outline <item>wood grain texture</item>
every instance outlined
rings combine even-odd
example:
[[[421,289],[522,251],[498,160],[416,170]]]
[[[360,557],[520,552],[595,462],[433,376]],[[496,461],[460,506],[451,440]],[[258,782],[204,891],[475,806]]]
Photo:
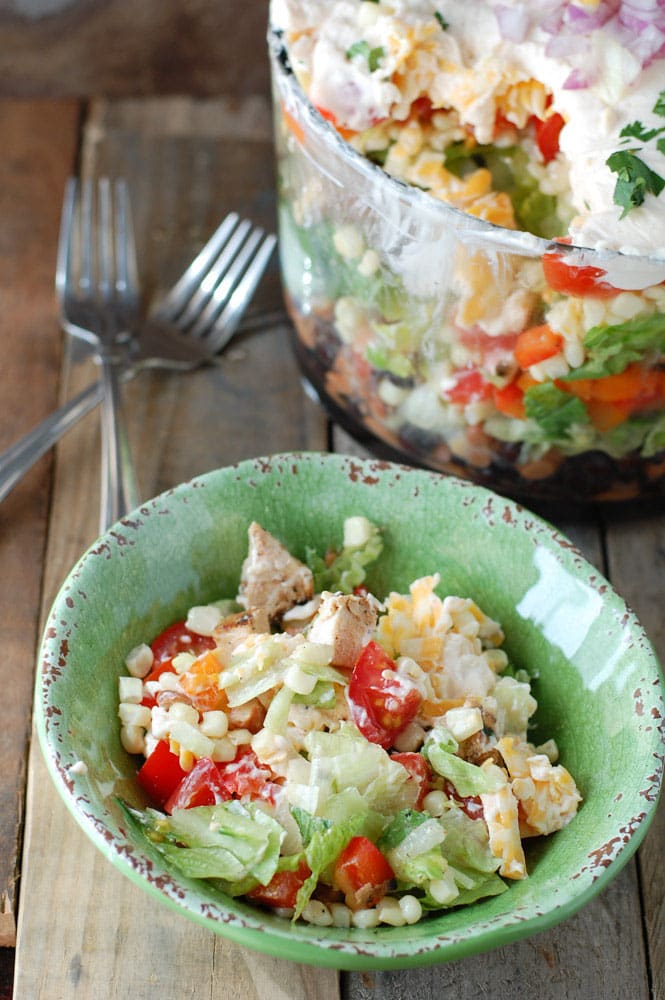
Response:
[[[665,578],[665,524],[661,516],[627,519],[608,518],[606,530],[610,576],[616,588],[639,617],[651,640],[661,664],[665,664],[665,620],[663,616],[663,582]],[[662,858],[665,841],[665,802],[661,801],[651,828],[639,853],[638,860],[643,897],[645,929],[650,965],[652,972],[654,997],[661,999],[665,996],[665,875]]]
[[[0,213],[0,326],[3,390],[0,451],[30,429],[56,405],[61,342],[53,289],[54,257],[44,253],[44,247],[54,248],[59,221],[59,206],[51,191],[60,191],[76,157],[78,110],[77,103],[49,104],[0,100]],[[19,851],[27,743],[30,721],[42,559],[47,529],[50,459],[43,459],[0,507],[0,579],[11,583],[0,588],[0,614],[3,654],[0,670],[4,722],[0,730],[0,758],[3,762],[3,777],[0,786],[0,946],[13,945],[15,936],[17,860]]]
[[[4,5],[0,6],[0,94],[14,96],[78,97],[189,94],[199,96],[267,94],[268,72],[265,44],[268,0],[216,0],[140,0],[75,0],[41,17],[22,17]]]
[[[92,997],[161,999],[189,996],[289,1000],[333,1000],[338,994],[338,976],[249,952],[171,912],[116,872],[78,829],[51,784],[35,740],[32,747],[14,999]],[[130,433],[142,491],[146,498],[210,468],[267,452],[325,445],[325,418],[302,393],[285,326],[279,324],[243,334],[214,367],[185,376],[150,374],[137,379],[127,390]],[[244,151],[245,171],[236,173],[233,187],[228,186],[228,157],[217,133],[171,147],[154,127],[152,143],[131,142],[117,108],[107,108],[115,126],[106,133],[104,107],[95,108],[85,133],[83,161],[90,172],[124,172],[140,204],[136,222],[145,280],[158,284],[167,269],[177,276],[222,214],[232,207],[250,208],[258,185],[273,192],[269,148],[259,143]],[[69,433],[58,448],[43,606],[48,608],[62,579],[97,532],[99,432],[96,419],[90,418]],[[70,351],[63,361],[63,393],[70,396],[95,374],[91,361],[75,362]],[[267,275],[255,301],[255,316],[281,310],[281,299],[274,300],[275,284]],[[190,191],[201,157],[207,162],[206,197],[197,201]],[[168,158],[172,188],[155,184]],[[169,100],[155,110],[156,121],[169,121]],[[143,154],[133,163],[123,153],[139,146]],[[270,220],[274,202],[266,196],[264,210],[266,225]],[[256,398],[261,395],[264,420],[256,420]],[[155,229],[166,235],[153,243]]]

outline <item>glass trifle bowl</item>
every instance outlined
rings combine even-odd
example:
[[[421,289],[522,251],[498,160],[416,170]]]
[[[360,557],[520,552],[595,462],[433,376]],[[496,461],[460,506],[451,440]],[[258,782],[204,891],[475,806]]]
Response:
[[[434,108],[429,98],[415,97],[398,122],[379,119],[363,129],[346,128],[302,86],[303,72],[296,73],[286,32],[273,23],[269,38],[275,105],[280,249],[283,285],[301,371],[333,416],[355,436],[388,457],[467,478],[524,502],[593,503],[665,497],[665,251],[656,247],[645,253],[598,237],[588,246],[598,214],[579,238],[556,143],[565,118],[550,113],[551,95],[544,88],[530,99],[536,111],[514,113],[515,122],[503,119],[486,142],[449,109]],[[635,140],[643,166],[658,147],[660,133],[638,121],[617,150],[636,156]],[[644,214],[656,198],[659,174],[648,169],[645,193],[630,189],[623,199],[635,198],[636,233],[659,223]],[[347,63],[374,61],[369,77],[380,75],[381,48],[363,40],[345,49]],[[623,162],[619,156],[612,179],[618,181]]]

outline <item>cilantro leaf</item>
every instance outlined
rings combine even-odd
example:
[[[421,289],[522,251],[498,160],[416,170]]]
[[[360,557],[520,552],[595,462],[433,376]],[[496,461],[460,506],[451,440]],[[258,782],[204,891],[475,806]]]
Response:
[[[621,219],[633,208],[642,205],[648,193],[658,196],[665,186],[665,180],[649,168],[645,162],[635,155],[635,150],[621,150],[613,153],[606,161],[606,165],[617,175],[617,179],[613,197],[614,203],[623,208]]]
[[[665,126],[649,129],[644,126],[641,121],[637,120],[623,127],[620,133],[620,137],[633,138],[645,142],[649,141],[665,132]]]
[[[442,15],[439,11],[435,11],[434,16],[438,22],[442,30],[445,31],[449,29],[449,24]]]
[[[385,50],[381,45],[371,49],[366,40],[359,40],[351,45],[346,53],[346,57],[349,61],[356,56],[360,56],[366,59],[370,72],[374,72],[378,67],[380,62],[385,56]]]
[[[560,389],[552,383],[546,382],[527,388],[524,399],[526,416],[537,423],[543,432],[547,440],[556,440],[569,437],[569,432],[573,425],[588,424],[588,415],[582,400]]]
[[[653,113],[660,116],[665,117],[665,90],[660,92],[660,93],[652,110]]]

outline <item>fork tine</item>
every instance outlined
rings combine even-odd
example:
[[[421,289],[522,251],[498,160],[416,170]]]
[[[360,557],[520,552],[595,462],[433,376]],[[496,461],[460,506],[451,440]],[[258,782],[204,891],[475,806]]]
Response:
[[[203,333],[210,348],[214,353],[218,353],[224,348],[235,332],[242,318],[246,305],[250,301],[273,252],[277,240],[275,235],[271,234],[265,236],[250,264],[231,295],[227,304],[215,322],[213,326]]]
[[[217,259],[211,266],[192,295],[190,301],[178,321],[180,326],[186,326],[194,323],[213,298],[220,280],[225,279],[251,227],[251,223],[247,220],[243,220],[236,229],[222,250]],[[190,332],[194,332],[195,326]]]
[[[153,314],[154,318],[165,321],[172,321],[181,314],[201,280],[202,275],[206,273],[222,248],[226,243],[239,220],[237,213],[229,213],[181,277],[163,299]]]
[[[213,323],[225,305],[232,291],[244,272],[246,267],[263,235],[263,230],[254,228],[248,238],[230,265],[224,268],[223,277],[214,288],[208,302],[189,332],[194,336],[202,336]],[[247,229],[251,228],[248,222]]]
[[[98,179],[97,191],[98,199],[98,225],[97,229],[98,247],[98,287],[101,298],[104,303],[108,303],[111,299],[113,293],[111,276],[113,272],[114,253],[113,242],[113,233],[111,223],[111,191],[109,179],[105,176]]]
[[[71,265],[74,219],[74,213],[77,191],[77,178],[69,177],[66,183],[61,218],[58,242],[55,283],[58,300],[62,305],[68,275]]]
[[[92,185],[89,180],[85,180],[82,186],[81,195],[78,201],[78,217],[80,238],[79,257],[79,286],[87,292],[92,289],[94,279],[92,218],[93,214],[93,198]]]
[[[116,292],[122,301],[126,303],[130,308],[136,305],[139,297],[138,290],[138,268],[128,185],[122,178],[115,181],[115,195],[114,206],[115,210],[116,258],[116,277],[115,284]]]

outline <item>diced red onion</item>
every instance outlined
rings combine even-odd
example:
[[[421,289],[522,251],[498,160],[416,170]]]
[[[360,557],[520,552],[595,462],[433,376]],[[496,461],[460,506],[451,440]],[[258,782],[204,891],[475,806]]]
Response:
[[[495,7],[495,12],[500,33],[504,39],[519,43],[525,39],[530,25],[530,18],[528,13],[524,7],[511,7],[504,5],[499,5]]]

